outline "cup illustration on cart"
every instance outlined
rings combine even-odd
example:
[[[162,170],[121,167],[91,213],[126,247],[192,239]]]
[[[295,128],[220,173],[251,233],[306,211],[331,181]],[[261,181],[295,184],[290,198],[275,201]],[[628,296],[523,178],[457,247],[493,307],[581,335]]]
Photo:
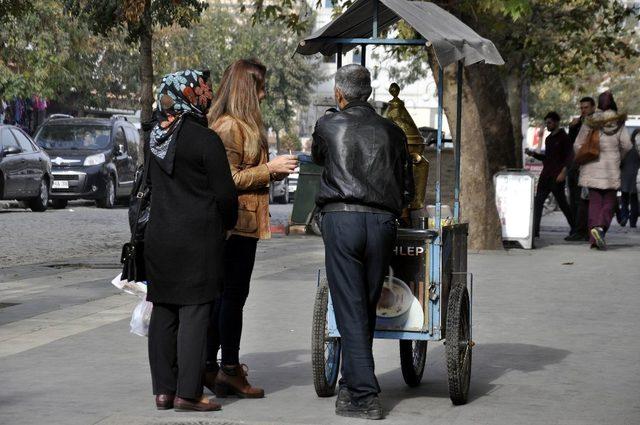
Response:
[[[405,282],[394,275],[390,267],[390,272],[383,284],[381,295],[378,303],[376,312],[377,318],[377,329],[386,330],[411,330],[420,329],[423,323],[424,315],[419,300],[415,297],[410,288]]]

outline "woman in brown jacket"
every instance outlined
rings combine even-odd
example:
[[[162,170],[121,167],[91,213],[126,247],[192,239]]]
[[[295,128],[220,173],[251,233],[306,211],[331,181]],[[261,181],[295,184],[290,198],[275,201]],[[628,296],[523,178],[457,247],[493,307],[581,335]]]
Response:
[[[207,371],[204,384],[219,397],[234,394],[244,398],[260,398],[264,396],[263,389],[252,387],[247,380],[247,366],[239,363],[239,351],[242,328],[243,308],[248,295],[258,240],[270,238],[269,205],[269,186],[271,181],[283,179],[297,167],[297,157],[289,155],[279,156],[268,163],[268,145],[259,104],[266,95],[265,88],[266,68],[256,60],[238,60],[228,67],[224,74],[214,103],[208,115],[209,125],[220,137],[224,143],[232,175],[238,194],[238,220],[225,246],[225,275],[222,294],[213,313],[210,327]],[[217,366],[217,353],[220,346],[222,350],[221,365]]]

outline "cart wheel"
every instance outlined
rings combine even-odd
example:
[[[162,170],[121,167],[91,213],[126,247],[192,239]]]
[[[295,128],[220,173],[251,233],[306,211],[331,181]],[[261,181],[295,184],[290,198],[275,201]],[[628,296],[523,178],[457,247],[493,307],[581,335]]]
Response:
[[[340,338],[332,338],[328,337],[328,323],[327,318],[329,291],[326,280],[323,280],[317,290],[313,313],[312,336],[312,363],[314,387],[316,392],[319,397],[329,397],[334,395],[339,372],[341,349],[341,345]]]
[[[427,341],[399,340],[400,350],[400,357],[402,374],[405,382],[409,387],[417,387],[420,383],[423,375],[427,353]]]
[[[470,381],[472,357],[472,343],[470,336],[469,296],[465,285],[459,284],[454,287],[449,296],[446,326],[446,354],[448,377],[448,383],[450,399],[454,405],[464,405],[467,401]]]

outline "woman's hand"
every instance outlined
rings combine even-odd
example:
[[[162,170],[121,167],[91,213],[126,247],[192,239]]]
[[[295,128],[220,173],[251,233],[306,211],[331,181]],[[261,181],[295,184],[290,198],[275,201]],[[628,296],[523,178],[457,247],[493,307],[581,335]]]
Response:
[[[266,163],[270,173],[280,175],[288,175],[294,172],[298,164],[297,156],[293,155],[281,155]]]

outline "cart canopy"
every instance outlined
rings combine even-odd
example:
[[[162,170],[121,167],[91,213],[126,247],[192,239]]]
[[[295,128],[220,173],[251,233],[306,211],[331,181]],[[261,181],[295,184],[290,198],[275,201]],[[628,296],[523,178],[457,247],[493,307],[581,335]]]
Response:
[[[338,53],[340,42],[334,38],[371,38],[375,13],[373,9],[378,3],[378,30],[382,31],[402,18],[433,46],[437,60],[442,68],[461,60],[466,65],[482,62],[502,66],[504,62],[493,42],[481,36],[453,15],[431,2],[400,0],[380,0],[376,2],[368,0],[357,0],[346,12],[302,41],[295,52],[305,55],[311,55],[319,52],[326,56]],[[355,45],[345,45],[344,51],[352,49]]]

